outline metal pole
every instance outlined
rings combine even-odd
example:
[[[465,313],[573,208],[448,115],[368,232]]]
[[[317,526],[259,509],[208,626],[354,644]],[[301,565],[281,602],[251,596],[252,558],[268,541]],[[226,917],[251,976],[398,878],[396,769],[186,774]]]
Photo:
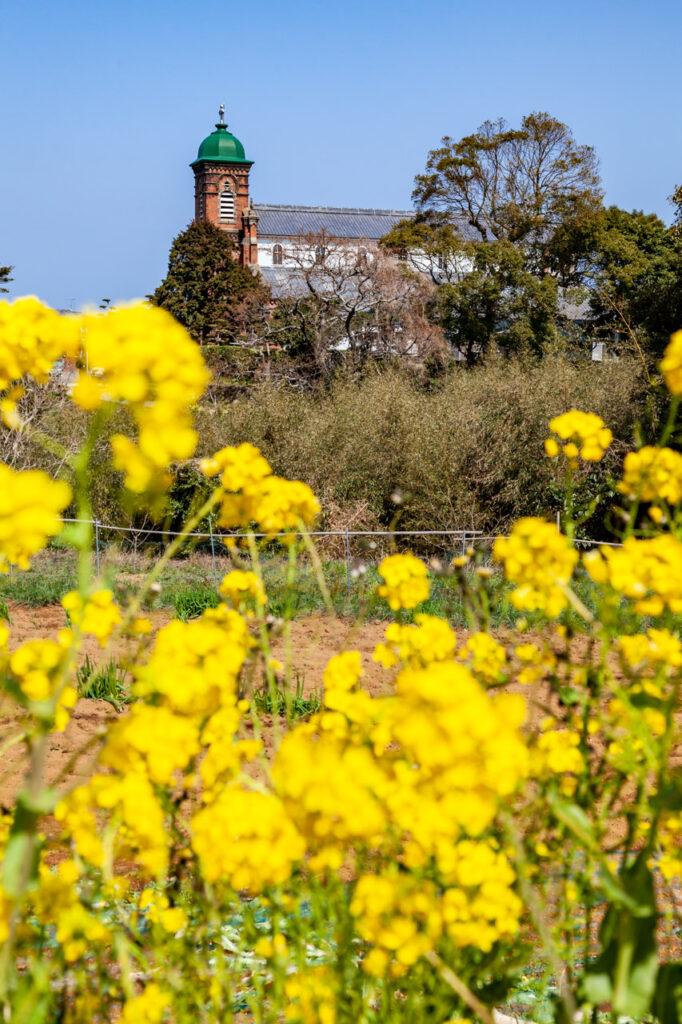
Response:
[[[466,531],[463,531],[462,536],[462,556],[466,556]]]
[[[100,571],[100,562],[99,545],[98,526],[98,522],[97,517],[94,521],[95,532],[96,550],[96,564],[97,574],[99,577]]]
[[[350,552],[349,531],[346,527],[345,541],[346,549],[346,563],[347,585],[347,595],[349,602],[351,597],[351,567]]]
[[[212,528],[212,515],[209,515],[209,525],[211,545],[213,569],[215,584],[217,593],[219,592],[216,562],[215,551],[214,536]]]

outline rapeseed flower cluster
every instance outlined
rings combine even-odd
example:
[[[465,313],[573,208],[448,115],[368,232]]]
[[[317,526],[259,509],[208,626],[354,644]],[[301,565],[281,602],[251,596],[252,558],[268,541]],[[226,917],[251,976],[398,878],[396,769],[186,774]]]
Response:
[[[407,625],[392,622],[385,630],[385,641],[377,645],[372,658],[387,668],[394,667],[401,662],[412,667],[424,666],[436,661],[443,661],[453,658],[456,647],[456,637],[454,632],[446,621],[435,616],[418,612],[414,617],[414,623]]]
[[[47,381],[55,363],[62,357],[76,358],[81,344],[81,323],[79,317],[63,316],[43,304],[32,295],[9,302],[0,300],[0,390],[28,374],[41,384]]]
[[[679,638],[671,633],[668,629],[649,628],[645,634],[641,633],[629,636],[620,636],[619,641],[619,646],[628,667],[635,670],[640,674],[650,670],[662,670],[669,674],[674,674],[682,665],[682,644]]]
[[[8,572],[12,563],[22,569],[29,569],[30,558],[44,547],[49,538],[56,536],[63,529],[60,515],[71,501],[71,489],[65,481],[53,480],[46,474],[36,470],[16,471],[0,462],[0,572]]]
[[[682,395],[682,329],[673,334],[668,345],[665,350],[660,366],[668,391],[674,395]]]
[[[298,530],[300,522],[310,527],[320,511],[320,506],[309,486],[298,481],[289,481],[273,475],[270,465],[253,445],[244,443],[236,447],[227,447],[201,462],[202,471],[210,478],[220,476],[220,526],[228,529],[256,526],[256,531],[272,536]],[[286,536],[287,541],[294,538]]]
[[[508,538],[497,537],[493,550],[493,558],[504,563],[505,574],[508,580],[516,585],[510,599],[515,608],[524,611],[540,610],[550,619],[556,618],[568,604],[565,589],[569,582],[579,556],[566,537],[562,535],[555,525],[534,517],[525,517],[515,523]]]
[[[616,595],[621,595],[633,600],[635,610],[642,615],[660,616],[667,607],[673,613],[682,612],[682,542],[670,534],[661,534],[652,538],[640,539],[628,537],[620,548],[602,546],[600,549],[588,552],[583,556],[583,563],[591,578],[598,584],[607,584]]]
[[[457,656],[460,660],[468,662],[474,674],[487,683],[495,683],[500,681],[508,660],[504,647],[486,633],[479,632],[472,635],[459,651]]]
[[[561,446],[553,436],[545,440],[545,452],[550,457],[556,457],[560,450],[571,463],[575,463],[579,457],[588,462],[600,461],[613,439],[611,430],[605,426],[604,421],[597,415],[573,409],[551,420],[549,426],[551,431],[563,442]]]
[[[378,588],[378,595],[385,599],[393,611],[401,609],[412,609],[429,597],[429,585],[427,577],[427,569],[424,563],[410,553],[390,555],[383,559],[378,570],[384,581]]]
[[[0,669],[3,673],[6,687],[18,701],[29,709],[42,728],[57,732],[63,732],[70,719],[71,711],[77,702],[77,691],[70,681],[69,664],[69,648],[62,643],[50,640],[34,640],[25,642],[10,653],[5,649],[0,651]],[[5,630],[6,638],[10,632]]]
[[[326,965],[306,968],[287,978],[284,986],[287,1003],[284,1013],[284,1019],[292,1024],[336,1024],[337,993],[333,974]]]
[[[288,880],[294,865],[305,854],[305,843],[278,798],[270,794],[248,790],[238,785],[229,785],[222,789],[213,802],[199,811],[192,819],[192,846],[198,857],[203,876],[210,882],[228,881],[234,890],[258,894],[264,887],[280,884]]]
[[[141,993],[125,1003],[120,1018],[121,1024],[160,1024],[166,1010],[171,1004],[171,997],[155,982],[149,982]]]
[[[682,454],[666,447],[660,448],[646,445],[639,450],[628,453],[625,459],[622,479],[618,484],[618,490],[630,500],[639,500],[647,502],[664,502],[670,505],[677,505],[682,499]]]
[[[237,612],[223,605],[215,609],[208,609],[198,619],[188,622],[173,620],[157,632],[153,647],[146,663],[135,667],[134,695],[145,699],[160,701],[171,711],[195,717],[209,716],[227,705],[235,705],[237,698],[238,678],[252,644],[246,623]]]
[[[219,587],[219,594],[227,600],[237,609],[254,604],[264,606],[267,600],[262,582],[256,574],[251,571],[233,570],[224,577]]]
[[[55,927],[55,939],[60,945],[67,963],[74,963],[97,945],[109,944],[112,938],[111,931],[95,914],[88,910],[79,897],[77,885],[81,873],[78,865],[73,859],[61,861],[53,871],[43,861],[39,869],[39,887],[32,901],[32,908],[38,919],[43,925]]]
[[[557,661],[555,654],[547,648],[541,649],[534,643],[530,642],[515,646],[514,652],[521,666],[520,670],[517,675],[518,683],[530,685],[539,682],[555,670]]]
[[[196,447],[197,436],[192,424],[191,407],[203,393],[209,377],[201,352],[184,328],[168,313],[161,308],[139,304],[82,317],[83,348],[90,370],[89,374],[82,372],[72,392],[73,401],[86,410],[96,409],[105,402],[121,402],[126,404],[133,414],[138,431],[137,442],[121,434],[112,436],[113,465],[124,473],[126,486],[131,490],[139,493],[168,483],[167,469],[171,463],[191,457]]]
[[[413,876],[392,871],[384,875],[363,875],[358,879],[350,905],[351,914],[356,918],[356,926],[360,936],[373,948],[365,960],[365,969],[372,974],[382,975],[391,964],[398,968],[394,973],[401,974],[432,948],[442,932],[442,920],[439,906],[441,897],[435,884],[429,880],[420,881]]]
[[[123,621],[120,611],[114,602],[114,596],[112,591],[108,589],[102,589],[91,594],[85,602],[77,591],[71,591],[63,597],[61,603],[67,614],[72,625],[77,626],[82,633],[94,634],[101,647],[106,647],[115,629]]]

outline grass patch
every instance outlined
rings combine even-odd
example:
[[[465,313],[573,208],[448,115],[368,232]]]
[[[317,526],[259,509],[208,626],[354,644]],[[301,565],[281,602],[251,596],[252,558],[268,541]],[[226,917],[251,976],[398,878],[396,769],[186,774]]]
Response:
[[[37,568],[21,572],[14,572],[12,577],[5,575],[0,578],[0,599],[4,602],[11,600],[28,607],[38,607],[58,603],[65,594],[77,587],[77,579],[75,571],[68,567],[51,567]]]
[[[119,664],[113,659],[103,665],[95,665],[86,654],[85,662],[77,669],[77,689],[79,697],[104,700],[110,703],[119,711],[131,700],[126,684],[126,674]]]
[[[198,584],[193,583],[188,585],[181,585],[174,588],[170,588],[165,596],[165,602],[173,608],[177,617],[183,621],[187,621],[199,617],[205,609],[218,607],[219,599],[214,586]]]
[[[295,719],[305,718],[321,710],[322,704],[320,693],[316,690],[306,696],[304,692],[303,681],[297,672],[296,677],[296,687],[294,691],[288,690],[278,686],[272,691],[265,685],[254,693],[251,704],[259,714],[268,714]]]

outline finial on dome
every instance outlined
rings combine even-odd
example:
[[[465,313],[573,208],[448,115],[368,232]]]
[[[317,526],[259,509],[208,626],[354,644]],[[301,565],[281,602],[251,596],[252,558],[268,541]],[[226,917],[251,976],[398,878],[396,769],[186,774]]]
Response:
[[[225,105],[220,103],[219,112],[219,120],[220,124],[225,124]]]

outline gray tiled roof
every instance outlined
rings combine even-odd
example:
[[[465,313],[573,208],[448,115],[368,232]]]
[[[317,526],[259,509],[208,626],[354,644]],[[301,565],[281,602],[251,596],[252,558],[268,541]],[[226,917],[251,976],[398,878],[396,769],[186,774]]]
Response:
[[[336,238],[377,240],[385,236],[398,221],[414,217],[414,210],[397,210],[303,206],[264,204],[252,204],[259,217],[258,233],[261,238],[272,237],[293,239],[309,234],[317,234],[324,231]]]
[[[268,204],[252,204],[259,217],[258,234],[260,238],[294,239],[310,234],[318,234],[324,231],[331,236],[341,239],[355,239],[378,240],[384,237],[398,222],[415,216],[415,210],[400,210],[326,207]],[[462,217],[458,224],[460,237],[467,240],[476,240],[480,238],[479,233]]]
[[[297,268],[286,268],[281,266],[271,267],[258,267],[262,278],[269,287],[274,298],[292,297],[300,297],[310,293],[303,275]]]

